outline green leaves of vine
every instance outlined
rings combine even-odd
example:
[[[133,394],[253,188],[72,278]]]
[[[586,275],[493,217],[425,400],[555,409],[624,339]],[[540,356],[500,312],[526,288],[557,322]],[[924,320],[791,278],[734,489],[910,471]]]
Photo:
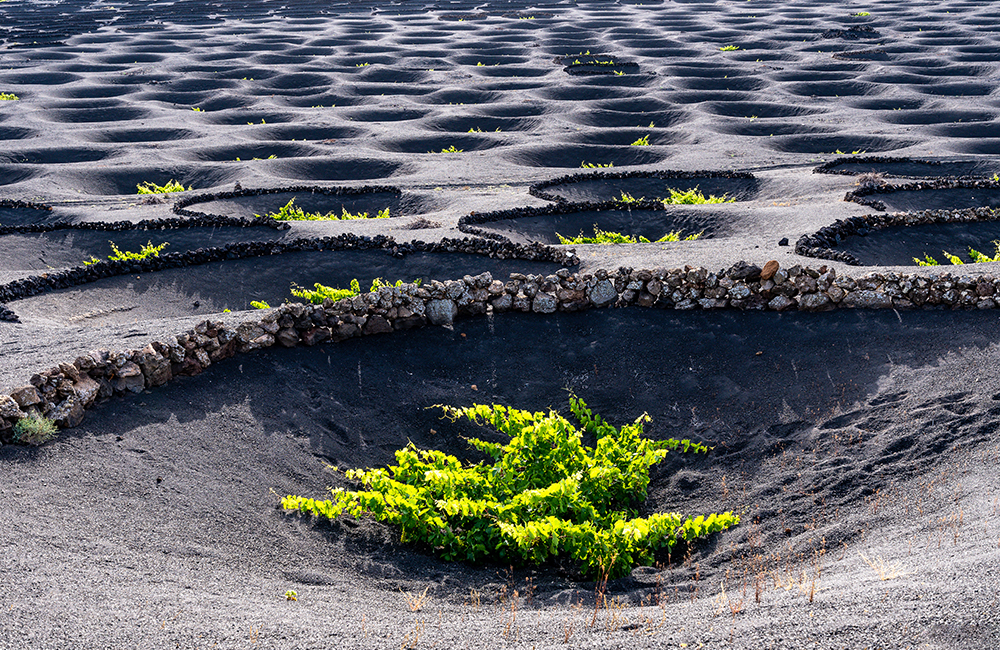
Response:
[[[663,512],[640,518],[638,508],[646,498],[651,466],[662,461],[669,452],[709,453],[708,446],[688,440],[651,440],[643,436],[643,425],[651,419],[645,414],[618,429],[594,414],[581,399],[571,395],[569,404],[579,428],[554,411],[533,413],[498,405],[475,405],[465,408],[437,405],[450,420],[466,419],[481,426],[489,426],[511,438],[506,445],[470,438],[469,444],[493,459],[493,464],[480,463],[469,466],[442,451],[417,449],[412,443],[395,453],[397,464],[383,469],[348,470],[347,477],[361,484],[358,490],[333,489],[330,501],[288,495],[282,501],[283,508],[333,519],[346,513],[356,517],[368,515],[401,528],[401,541],[428,544],[445,560],[540,563],[562,556],[578,562],[586,575],[617,577],[628,573],[635,565],[652,565],[655,551],[724,530],[739,523],[739,516],[729,512],[694,517]],[[583,444],[584,432],[597,438],[594,448]]]

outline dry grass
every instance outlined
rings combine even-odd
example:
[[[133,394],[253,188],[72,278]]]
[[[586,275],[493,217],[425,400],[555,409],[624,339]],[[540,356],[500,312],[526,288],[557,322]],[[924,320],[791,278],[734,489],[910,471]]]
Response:
[[[425,229],[433,229],[443,227],[440,222],[430,220],[423,217],[419,217],[402,228],[410,230]]]
[[[424,623],[421,621],[417,621],[414,630],[404,635],[404,638],[400,646],[402,650],[406,650],[416,648],[424,631]]]
[[[874,558],[870,558],[863,553],[859,552],[859,555],[862,559],[878,576],[881,581],[885,581],[897,578],[906,575],[901,566],[898,562],[890,564],[880,555]]]
[[[415,596],[408,592],[403,592],[403,595],[408,607],[411,612],[419,612],[429,600],[428,594],[429,586],[418,596]]]

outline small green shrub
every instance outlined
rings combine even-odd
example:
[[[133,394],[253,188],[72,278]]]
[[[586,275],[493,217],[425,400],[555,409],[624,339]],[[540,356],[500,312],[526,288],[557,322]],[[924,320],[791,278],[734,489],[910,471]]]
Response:
[[[726,45],[728,46],[723,46],[718,49],[721,51],[735,51],[740,49],[740,47],[735,45]]]
[[[21,98],[12,93],[8,93],[4,92],[0,94],[0,101],[17,101]]]
[[[568,238],[556,233],[562,245],[587,244],[622,244],[653,243],[674,242],[681,241],[681,231],[675,231],[669,232],[654,242],[642,236],[636,237],[615,232],[603,231],[594,225],[594,237],[588,237],[582,234],[576,237]],[[700,232],[695,234],[684,237],[683,241],[695,241],[703,234]]]
[[[465,150],[458,149],[453,145],[448,147],[441,150],[440,153],[461,153]],[[438,152],[431,151],[426,152],[432,154]]]
[[[969,250],[969,256],[973,263],[1000,262],[1000,240],[994,240],[995,252],[993,256],[986,255],[970,247]],[[913,260],[920,266],[939,266],[940,264],[936,259],[925,253],[923,260],[914,256]],[[950,254],[946,251],[942,251],[943,255],[954,265],[964,265],[965,263],[959,256]]]
[[[369,212],[359,213],[349,213],[343,206],[340,216],[333,212],[325,214],[304,212],[304,210],[294,205],[294,196],[289,202],[279,209],[277,213],[272,212],[265,215],[277,220],[314,221],[339,220],[353,220],[373,218],[383,219],[390,216],[388,207],[378,212],[375,217],[369,217]],[[258,214],[257,217],[262,216]]]
[[[622,190],[621,197],[615,200],[618,202],[626,204],[638,203],[644,201],[644,196],[637,199],[630,194],[623,191]]]
[[[612,163],[602,164],[587,163],[586,161],[581,161],[581,168],[589,169],[608,168],[613,168],[614,166],[613,161]]]
[[[35,416],[31,416],[21,419],[13,426],[13,436],[15,441],[23,444],[34,445],[40,445],[54,438],[58,430],[53,420],[47,418]]]
[[[563,556],[579,564],[585,575],[614,578],[627,574],[635,565],[652,565],[656,550],[672,548],[678,541],[694,540],[739,524],[739,516],[730,512],[693,517],[671,512],[638,517],[650,481],[649,468],[663,460],[671,450],[708,454],[709,447],[686,440],[651,440],[643,436],[643,425],[651,419],[645,414],[618,429],[592,413],[582,399],[570,396],[570,408],[580,429],[554,411],[533,413],[497,405],[478,404],[465,408],[437,405],[451,421],[463,418],[481,426],[488,425],[511,439],[505,445],[469,437],[469,445],[492,458],[493,462],[468,465],[438,450],[420,451],[412,443],[395,453],[397,464],[383,469],[349,470],[346,477],[360,482],[361,490],[332,489],[333,500],[322,501],[290,495],[281,500],[283,508],[333,519],[346,513],[358,518],[366,514],[401,528],[401,541],[419,543],[435,550],[447,561],[540,563]],[[585,432],[597,438],[594,448],[582,444]]]
[[[630,146],[650,146],[649,138],[649,134],[646,135],[636,140],[636,141],[632,142]]]
[[[696,204],[718,204],[735,202],[735,198],[729,198],[725,195],[719,197],[712,195],[706,197],[696,187],[690,190],[680,191],[669,187],[670,196],[660,200],[665,205]]]
[[[295,296],[306,300],[313,304],[322,304],[325,300],[329,299],[335,302],[347,298],[351,298],[361,294],[360,284],[357,279],[352,279],[349,289],[343,289],[335,288],[316,283],[313,290],[306,289],[292,283],[291,293]],[[402,286],[404,281],[398,280],[394,285],[379,278],[375,278],[368,292],[375,292],[384,287],[397,286]],[[422,282],[418,279],[415,283],[419,285]]]
[[[271,307],[267,302],[261,301],[251,301],[250,304],[252,308],[259,309],[270,309]]]
[[[346,298],[350,298],[360,294],[360,285],[357,279],[353,279],[349,289],[342,289],[326,286],[319,283],[314,283],[314,291],[300,287],[296,284],[292,283],[291,293],[295,296],[306,300],[313,304],[322,304],[325,300],[329,299],[335,302]]]
[[[165,186],[159,186],[151,182],[145,182],[137,185],[138,192],[137,193],[141,195],[146,194],[157,194],[188,191],[192,188],[187,188],[171,179]]]
[[[113,252],[109,255],[108,259],[112,261],[136,261],[145,259],[149,257],[157,257],[164,248],[168,246],[167,241],[154,247],[149,240],[146,245],[143,245],[139,253],[128,251],[121,251],[113,241],[109,241]],[[91,265],[103,261],[95,257],[91,257],[91,259],[84,261],[84,265]]]

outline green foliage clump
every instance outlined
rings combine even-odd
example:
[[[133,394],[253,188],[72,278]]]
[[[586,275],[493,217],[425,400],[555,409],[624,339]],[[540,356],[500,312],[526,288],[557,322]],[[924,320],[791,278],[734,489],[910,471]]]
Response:
[[[141,195],[146,194],[157,194],[188,191],[190,187],[186,188],[181,184],[171,179],[166,185],[162,186],[157,185],[151,182],[145,182],[137,185],[138,192],[137,193]]]
[[[567,238],[556,232],[561,244],[567,245],[584,244],[622,244],[653,243],[674,242],[681,241],[681,231],[675,231],[669,232],[655,242],[639,235],[639,237],[601,230],[595,224],[593,237],[584,236],[582,232],[578,237]],[[700,232],[683,237],[683,241],[695,241],[703,234]]]
[[[671,512],[638,517],[650,481],[649,468],[663,460],[670,450],[708,454],[709,447],[686,440],[651,440],[643,436],[643,425],[651,419],[645,414],[618,429],[594,414],[581,399],[571,395],[569,403],[580,429],[554,411],[533,413],[498,405],[477,404],[467,408],[437,405],[451,421],[463,418],[481,426],[488,425],[511,439],[506,445],[469,437],[469,445],[492,458],[493,463],[466,464],[438,450],[419,450],[411,443],[395,453],[397,465],[382,469],[348,470],[347,477],[360,483],[361,490],[332,489],[332,499],[323,501],[291,495],[281,500],[283,508],[333,519],[346,513],[358,518],[366,514],[401,528],[401,541],[428,545],[448,561],[542,563],[562,556],[580,564],[584,574],[614,578],[628,573],[635,565],[652,565],[655,551],[672,548],[676,542],[694,540],[739,524],[739,516],[730,512],[693,517]],[[595,447],[583,443],[584,433],[596,437]]]
[[[740,49],[740,47],[735,45],[726,45],[728,46],[723,46],[719,48],[721,52],[722,51],[736,51]]]
[[[969,256],[973,263],[1000,262],[1000,240],[994,240],[995,252],[993,256],[987,255],[969,247]],[[936,259],[925,253],[923,261],[918,257],[911,258],[920,266],[939,266],[940,264]],[[959,256],[950,254],[946,251],[942,251],[943,255],[954,265],[964,265],[965,263]]]
[[[335,302],[346,298],[350,298],[360,294],[360,285],[357,279],[353,279],[349,289],[343,289],[326,286],[319,283],[314,283],[314,291],[300,287],[296,284],[292,283],[291,293],[295,296],[306,300],[313,304],[322,304],[325,300],[329,299]]]
[[[581,168],[589,169],[608,168],[613,168],[614,166],[613,161],[612,163],[602,164],[587,163],[586,161],[581,161]]]
[[[352,279],[349,289],[332,288],[315,282],[313,290],[305,289],[292,282],[291,293],[295,296],[307,300],[313,304],[321,304],[329,299],[335,302],[347,298],[351,298],[361,294],[360,284],[357,279]],[[384,287],[403,286],[403,281],[398,279],[394,285],[380,278],[375,278],[368,292],[375,292]],[[419,278],[415,283],[420,284]]]
[[[454,145],[448,147],[441,150],[440,153],[462,153],[464,150],[456,148]],[[432,154],[437,152],[431,151],[427,152]]]
[[[53,420],[47,418],[36,416],[31,416],[21,419],[13,426],[13,436],[15,441],[23,444],[34,445],[40,445],[54,438],[58,430]]]
[[[735,202],[735,198],[730,198],[726,195],[719,197],[712,195],[706,197],[696,188],[686,191],[681,191],[670,188],[667,189],[671,196],[659,200],[665,205],[696,204],[714,204]],[[620,203],[630,204],[644,201],[645,197],[636,198],[622,190],[621,197],[614,200]]]
[[[672,188],[667,188],[671,196],[661,199],[661,202],[665,205],[698,204],[718,204],[735,202],[735,198],[730,198],[726,195],[719,197],[712,195],[705,197],[703,193],[696,187],[686,191],[676,190]]]
[[[14,94],[10,93],[2,92],[0,95],[0,101],[18,101],[20,98]]]
[[[325,214],[304,212],[304,210],[294,205],[294,196],[289,202],[279,209],[277,213],[272,212],[265,215],[278,220],[310,221],[341,220],[348,220],[369,219],[369,212],[359,213],[349,213],[343,206],[340,216],[333,212]],[[378,212],[376,216],[371,218],[389,218],[389,208],[388,207]],[[262,215],[254,215],[259,217]]]
[[[259,309],[270,309],[271,307],[267,302],[261,301],[251,301],[250,304],[252,308]]]
[[[128,251],[121,251],[113,241],[109,241],[113,253],[107,258],[112,261],[136,261],[145,259],[149,257],[157,257],[164,248],[168,246],[167,242],[154,246],[149,240],[146,245],[143,245],[139,253]],[[84,261],[84,265],[91,265],[103,261],[95,257],[90,257],[92,259]]]
[[[641,137],[636,140],[637,141],[632,142],[630,146],[650,146],[649,138],[649,134]]]

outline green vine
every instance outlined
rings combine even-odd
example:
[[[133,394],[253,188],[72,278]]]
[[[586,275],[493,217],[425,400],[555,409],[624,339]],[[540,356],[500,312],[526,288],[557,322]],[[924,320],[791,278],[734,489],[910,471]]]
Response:
[[[290,495],[281,500],[284,509],[334,519],[346,513],[358,518],[366,515],[401,528],[401,541],[429,545],[446,561],[542,563],[562,556],[579,563],[585,575],[619,577],[638,565],[652,565],[656,550],[669,549],[677,542],[697,539],[739,524],[739,516],[730,512],[693,517],[671,512],[639,517],[639,507],[648,495],[649,469],[672,451],[708,454],[710,447],[688,440],[652,440],[643,436],[643,424],[651,420],[647,414],[618,429],[593,413],[582,400],[572,395],[568,401],[579,428],[554,411],[533,413],[498,405],[475,405],[465,408],[437,405],[451,421],[463,418],[481,426],[487,425],[510,438],[506,445],[469,437],[469,445],[492,458],[492,463],[463,464],[459,459],[437,450],[419,450],[411,443],[395,453],[397,464],[383,469],[349,470],[345,476],[360,483],[359,490],[333,489],[330,501]],[[596,437],[596,446],[588,447],[583,442],[584,433]]]
[[[120,250],[113,241],[109,241],[113,253],[107,257],[112,261],[137,261],[152,257],[158,257],[161,251],[168,246],[167,242],[157,245],[152,245],[151,240],[141,247],[140,252],[124,251]],[[103,261],[93,256],[88,260],[84,260],[84,265],[91,265]]]
[[[276,220],[289,221],[324,221],[347,220],[358,220],[371,218],[384,219],[390,216],[388,207],[378,212],[375,217],[369,217],[369,212],[357,213],[350,213],[343,206],[340,216],[333,212],[327,214],[306,212],[301,208],[294,206],[294,196],[288,203],[281,207],[277,213],[271,212],[266,215]],[[258,213],[254,216],[261,217]]]

